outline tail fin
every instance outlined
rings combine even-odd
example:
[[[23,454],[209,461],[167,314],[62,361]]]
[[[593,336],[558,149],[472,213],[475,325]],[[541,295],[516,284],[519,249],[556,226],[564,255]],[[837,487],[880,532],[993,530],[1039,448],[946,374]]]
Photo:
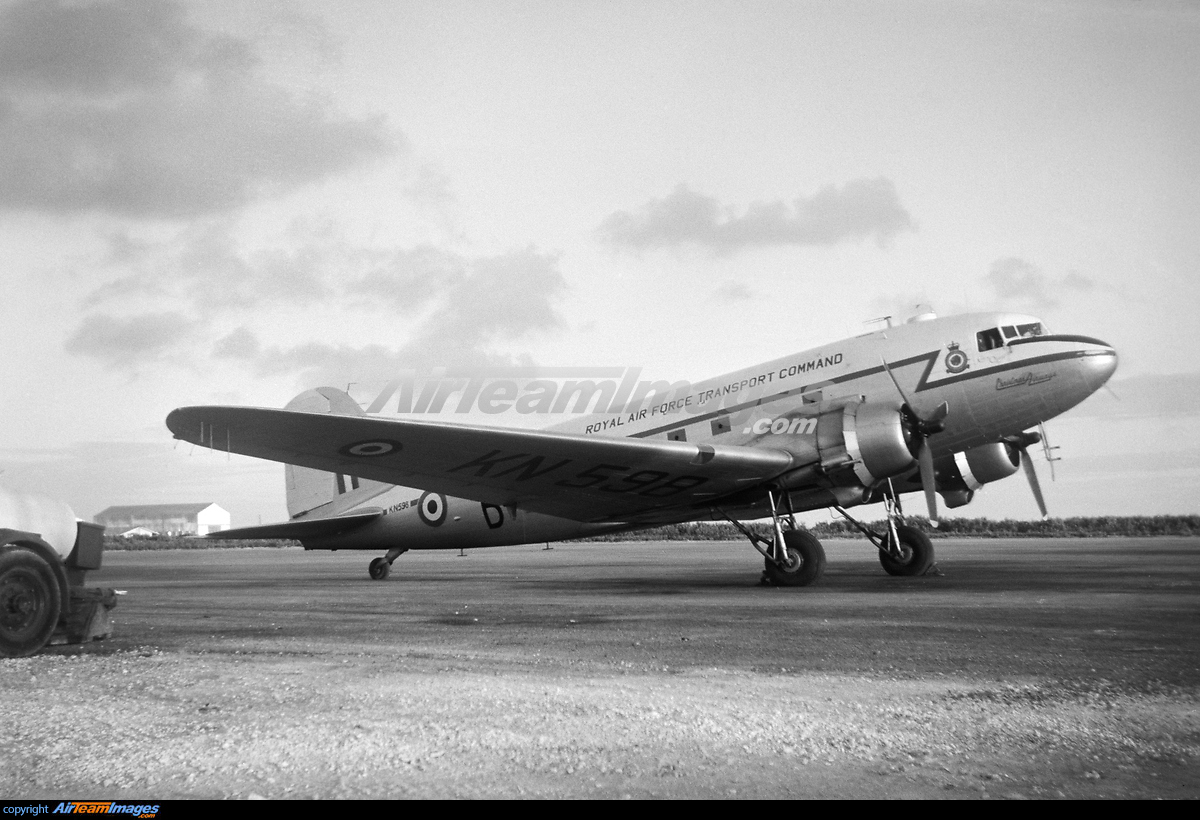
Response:
[[[318,507],[328,504],[351,488],[357,488],[358,479],[289,464],[285,465],[286,499],[289,517],[294,518]],[[289,402],[283,409],[302,412],[360,416],[365,414],[360,405],[344,391],[331,387],[321,387],[303,392]]]

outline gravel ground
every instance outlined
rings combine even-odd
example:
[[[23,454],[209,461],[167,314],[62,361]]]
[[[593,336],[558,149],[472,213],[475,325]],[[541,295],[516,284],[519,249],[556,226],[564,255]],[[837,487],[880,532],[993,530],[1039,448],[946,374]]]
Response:
[[[364,580],[367,555],[306,555],[295,549],[110,554],[91,582],[130,590],[115,611],[118,632],[107,641],[0,662],[0,792],[9,798],[486,797],[1195,797],[1200,795],[1200,643],[1195,636],[1200,540],[1111,541],[938,543],[941,577],[889,579],[860,544],[831,542],[829,571],[820,586],[804,590],[759,588],[753,556],[728,545],[578,545],[401,557],[387,583]]]

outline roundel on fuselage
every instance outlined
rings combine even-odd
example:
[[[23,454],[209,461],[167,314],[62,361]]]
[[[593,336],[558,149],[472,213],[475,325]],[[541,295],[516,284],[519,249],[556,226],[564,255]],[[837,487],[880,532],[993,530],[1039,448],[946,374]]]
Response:
[[[948,372],[952,374],[957,374],[962,372],[969,368],[969,359],[966,353],[962,351],[957,343],[953,343],[949,345],[949,351],[945,357],[944,364]]]
[[[447,513],[447,502],[445,496],[431,492],[425,492],[421,497],[418,503],[418,515],[424,523],[432,527],[440,526],[445,521]]]

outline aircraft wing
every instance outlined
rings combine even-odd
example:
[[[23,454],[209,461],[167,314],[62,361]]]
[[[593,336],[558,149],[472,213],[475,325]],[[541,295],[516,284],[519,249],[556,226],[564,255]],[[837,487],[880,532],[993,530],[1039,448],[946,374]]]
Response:
[[[623,521],[663,510],[705,506],[774,478],[794,467],[792,455],[784,451],[657,440],[593,437],[572,434],[247,407],[201,406],[176,409],[167,417],[167,425],[176,438],[215,449],[348,475],[583,521]]]

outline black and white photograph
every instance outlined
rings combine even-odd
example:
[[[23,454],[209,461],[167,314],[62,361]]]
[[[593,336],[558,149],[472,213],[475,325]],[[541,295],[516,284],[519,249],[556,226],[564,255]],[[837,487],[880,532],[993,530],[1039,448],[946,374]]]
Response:
[[[1200,3],[1180,0],[0,0],[0,293],[4,294],[0,432],[0,800],[7,816],[100,812],[169,817],[180,800],[543,799],[1200,799],[1200,193]]]

